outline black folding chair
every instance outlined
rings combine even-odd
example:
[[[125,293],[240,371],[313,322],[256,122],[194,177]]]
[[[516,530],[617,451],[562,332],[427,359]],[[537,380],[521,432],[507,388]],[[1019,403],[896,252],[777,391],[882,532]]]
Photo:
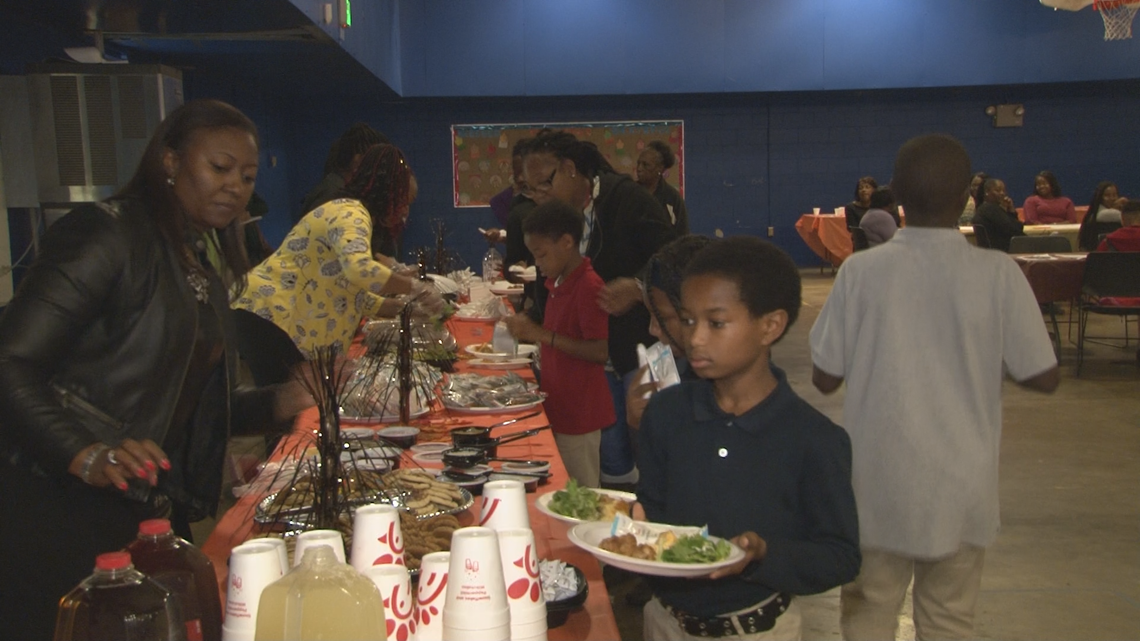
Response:
[[[869,248],[869,242],[867,237],[865,231],[858,227],[849,228],[854,252],[864,250]]]
[[[1068,253],[1072,251],[1072,247],[1068,238],[1057,235],[1048,235],[1046,236],[1018,236],[1011,239],[1009,254],[1062,253]]]
[[[1125,339],[1127,344],[1128,337],[1127,328],[1128,316],[1140,315],[1140,305],[1130,305],[1110,304],[1109,298],[1140,298],[1140,252],[1093,252],[1088,255],[1083,279],[1078,318],[1078,349],[1077,372],[1079,377],[1083,361],[1089,313],[1122,317],[1125,322]]]
[[[974,224],[973,227],[976,245],[981,248],[992,248],[989,237],[989,235],[984,225],[978,224]]]

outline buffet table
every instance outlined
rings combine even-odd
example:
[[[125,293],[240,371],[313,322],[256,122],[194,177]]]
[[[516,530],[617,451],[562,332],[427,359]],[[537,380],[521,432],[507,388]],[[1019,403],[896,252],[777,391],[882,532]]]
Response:
[[[548,429],[532,437],[501,445],[498,454],[504,458],[550,460],[552,477],[538,491],[527,496],[531,526],[542,558],[561,560],[578,567],[589,580],[589,595],[584,607],[571,613],[565,624],[548,632],[550,641],[586,639],[612,640],[620,637],[598,561],[593,556],[570,543],[567,537],[568,526],[543,515],[535,506],[536,496],[562,488],[569,478],[555,446],[552,433]],[[228,557],[233,547],[256,535],[252,519],[256,504],[263,496],[247,495],[223,515],[202,549],[212,560],[217,572],[223,600],[225,596]],[[528,413],[468,415],[451,414],[440,407],[422,419],[410,421],[413,425],[441,427],[457,427],[463,425],[486,426]],[[298,416],[294,431],[279,444],[271,459],[280,459],[288,452],[301,451],[306,440],[312,441],[318,424],[317,411],[313,408]],[[447,325],[461,347],[491,340],[491,323],[453,321]],[[542,414],[496,430],[495,435],[501,436],[549,424]],[[474,506],[459,516],[462,525],[473,525],[480,502],[478,498]],[[503,372],[477,369],[462,361],[456,365],[458,370],[494,374]],[[513,370],[523,377],[534,379],[530,369]],[[401,464],[405,467],[417,465],[406,454]]]

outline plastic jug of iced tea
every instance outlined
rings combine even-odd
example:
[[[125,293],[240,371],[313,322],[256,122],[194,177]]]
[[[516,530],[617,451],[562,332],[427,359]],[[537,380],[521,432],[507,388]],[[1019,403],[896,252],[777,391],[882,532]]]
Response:
[[[218,582],[214,567],[209,558],[190,543],[174,534],[169,521],[165,519],[152,519],[140,523],[137,539],[127,547],[136,568],[168,590],[179,602],[186,628],[187,641],[220,641],[222,621]]]
[[[114,552],[97,556],[94,573],[64,597],[60,602],[54,641],[102,641],[112,639],[126,641],[186,641],[184,624],[175,598],[164,588],[135,569],[128,552]]]
[[[348,565],[339,561],[329,545],[317,545],[306,550],[300,564],[285,576],[265,588],[258,604],[255,641],[314,641],[340,639],[367,641],[387,641],[387,632],[383,600],[375,584]]]

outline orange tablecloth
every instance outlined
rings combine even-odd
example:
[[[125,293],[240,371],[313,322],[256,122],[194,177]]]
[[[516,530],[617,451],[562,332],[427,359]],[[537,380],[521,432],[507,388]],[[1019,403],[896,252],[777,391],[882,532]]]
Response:
[[[1042,304],[1075,299],[1080,294],[1084,273],[1087,253],[1070,253],[1068,254],[1014,254],[1010,257],[1017,262],[1028,280],[1038,302]]]
[[[528,494],[530,523],[542,558],[562,560],[580,568],[589,581],[589,596],[584,608],[573,612],[565,624],[548,632],[550,641],[566,641],[582,639],[612,640],[620,637],[598,562],[594,557],[570,543],[567,537],[567,525],[549,518],[536,509],[535,500],[539,494],[553,491],[564,486],[568,477],[555,445],[552,433],[548,430],[535,436],[499,446],[499,455],[504,458],[551,460],[551,477],[546,485],[540,486],[537,493]],[[214,562],[224,600],[228,558],[232,548],[254,535],[252,519],[255,506],[262,496],[246,496],[224,514],[202,549]],[[284,452],[294,451],[306,439],[312,439],[318,423],[317,410],[311,409],[298,417],[293,433],[281,442],[272,458],[282,458]],[[447,325],[461,346],[491,340],[492,324],[453,321]],[[425,418],[429,421],[460,419],[465,424],[486,426],[510,418],[510,414],[471,415],[454,415],[439,409]],[[495,435],[500,436],[548,424],[545,414],[496,430]],[[459,516],[462,524],[469,525],[475,520],[474,510],[481,504],[477,498],[474,508]],[[481,371],[461,362],[458,368],[464,371]],[[525,377],[534,378],[529,370],[513,370]],[[405,457],[403,465],[417,465]]]
[[[846,217],[832,214],[803,214],[794,226],[806,244],[819,256],[837,268],[853,251],[850,235],[846,225]]]

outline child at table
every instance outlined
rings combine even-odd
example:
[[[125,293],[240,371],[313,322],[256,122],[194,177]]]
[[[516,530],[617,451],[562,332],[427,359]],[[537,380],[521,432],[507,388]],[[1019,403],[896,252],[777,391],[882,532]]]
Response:
[[[525,219],[523,225],[524,242],[534,257],[537,268],[546,277],[545,286],[549,292],[542,327],[525,315],[511,316],[506,322],[513,336],[520,340],[541,343],[541,388],[547,395],[544,408],[550,420],[556,443],[570,478],[587,487],[598,487],[600,479],[600,448],[601,430],[615,422],[615,414],[604,367],[608,357],[608,315],[596,303],[604,282],[594,271],[588,258],[581,255],[579,245],[584,227],[583,213],[560,201],[551,201],[536,207]]]
[[[897,154],[891,185],[907,213],[907,226],[878,249],[853,255],[841,268],[810,335],[814,385],[829,394],[846,381],[843,420],[853,443],[853,476],[859,514],[862,561],[859,577],[841,591],[841,626],[844,639],[895,639],[899,610],[912,579],[914,620],[918,639],[974,639],[973,622],[986,546],[994,541],[999,527],[998,478],[1003,372],[1028,388],[1051,392],[1058,384],[1057,364],[1035,297],[1017,264],[1005,255],[971,246],[956,227],[970,184],[970,159],[960,143],[947,135],[926,135],[907,141]]]
[[[746,639],[800,639],[801,620],[793,595],[822,592],[855,578],[859,567],[858,524],[850,479],[851,455],[847,434],[795,394],[782,370],[770,364],[770,350],[798,316],[801,288],[797,268],[784,251],[758,238],[736,237],[707,246],[694,257],[684,275],[680,313],[690,366],[700,378],[657,392],[646,407],[640,426],[638,500],[648,521],[694,526],[707,525],[711,535],[732,539],[746,554],[741,561],[701,579],[651,578],[655,598],[645,605],[644,638],[656,640],[730,636]]]

